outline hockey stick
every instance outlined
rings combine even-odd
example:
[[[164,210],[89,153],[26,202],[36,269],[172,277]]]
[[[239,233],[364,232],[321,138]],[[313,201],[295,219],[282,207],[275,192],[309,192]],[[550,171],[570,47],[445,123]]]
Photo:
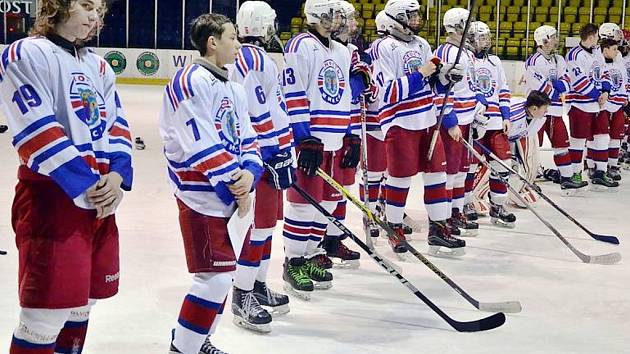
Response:
[[[554,227],[537,212],[529,203],[524,200],[520,194],[516,193],[515,189],[506,181],[504,181],[510,190],[520,201],[522,203],[544,224],[579,258],[585,263],[591,263],[607,265],[618,263],[621,259],[621,255],[617,252],[603,255],[591,256],[583,253],[578,250]],[[490,169],[492,169],[488,161],[485,160],[469,143],[462,139],[459,139],[465,147],[475,155],[475,157]],[[505,168],[505,164],[495,156],[490,156],[496,161],[500,162]]]
[[[520,312],[522,308],[520,303],[516,301],[489,303],[481,303],[466,292],[418,251],[408,242],[402,238],[401,242],[412,254],[426,266],[443,280],[477,309],[492,312],[499,311],[509,313],[513,313]],[[375,216],[369,209],[365,208],[363,204],[346,189],[320,168],[316,172],[326,182],[343,195],[363,212],[368,218],[386,231],[388,238],[399,241],[398,237],[389,225]]]
[[[455,83],[456,82],[450,81],[446,88],[446,92],[444,96],[444,100],[441,107],[437,122],[435,131],[433,133],[427,155],[427,159],[431,160],[440,132],[440,129],[443,121],[445,109],[448,102],[448,98]],[[469,8],[470,8],[468,17],[466,21],[464,30],[456,56],[453,67],[458,64],[463,50],[464,48],[471,21],[473,16],[473,11],[476,5],[476,0],[470,0],[469,4]]]
[[[368,167],[367,136],[366,109],[366,102],[365,97],[362,93],[360,96],[360,102],[361,136],[362,142],[361,151],[362,155],[361,161],[362,177],[364,197],[364,204],[366,208],[370,209],[369,192]],[[371,233],[371,226],[375,224],[368,220],[364,225],[364,230],[366,237],[366,243],[370,249],[374,249]]]
[[[489,330],[501,326],[506,320],[504,313],[497,313],[486,318],[480,320],[465,322],[456,321],[450,317],[421,292],[386,260],[375,252],[344,226],[332,215],[318,203],[306,192],[294,183],[293,187],[300,195],[312,205],[331,222],[335,224],[379,265],[406,287],[443,319],[452,327],[459,332],[473,332]]]
[[[549,198],[545,195],[539,187],[529,181],[523,176],[502,161],[486,147],[478,142],[475,142],[477,146],[481,148],[486,154],[494,159],[511,173],[517,176],[541,197],[562,214],[592,237],[594,239],[604,242],[614,244],[619,244],[618,238],[614,236],[604,235],[594,233],[589,230]]]

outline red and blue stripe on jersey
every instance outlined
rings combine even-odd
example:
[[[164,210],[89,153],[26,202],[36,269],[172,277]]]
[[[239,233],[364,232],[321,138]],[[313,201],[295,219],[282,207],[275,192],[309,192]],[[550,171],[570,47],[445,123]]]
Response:
[[[25,39],[23,39],[15,42],[8,46],[3,52],[0,59],[0,81],[2,81],[8,66],[12,63],[21,60],[22,57],[21,52],[22,46]]]
[[[249,71],[255,71],[264,72],[265,63],[264,60],[264,55],[265,55],[262,51],[262,49],[251,45],[244,44],[239,51],[237,57],[235,61],[235,67],[244,78]]]
[[[469,74],[465,74],[465,79],[454,86],[452,98],[453,98],[453,110],[458,115],[471,112],[475,109],[477,103],[476,92],[472,91],[468,88],[468,81],[473,78],[467,78]],[[449,43],[446,43],[441,45],[436,49],[435,54],[444,64],[453,61],[459,49],[455,46]],[[464,60],[466,53],[462,51],[460,61]],[[440,108],[441,102],[437,103]]]
[[[195,64],[191,64],[179,69],[173,78],[165,88],[167,96],[174,111],[178,109],[180,103],[194,96],[195,94],[192,87],[192,76],[195,71],[199,69],[199,65]]]
[[[592,78],[588,76],[585,70],[590,70],[590,68],[581,68],[577,66],[572,74],[576,77],[572,81],[570,90],[566,97],[567,103],[592,103],[596,102],[599,95],[598,90]],[[577,62],[581,56],[585,56],[590,55],[580,46],[576,46],[569,51],[566,56],[567,63]],[[576,69],[580,69],[578,72]]]

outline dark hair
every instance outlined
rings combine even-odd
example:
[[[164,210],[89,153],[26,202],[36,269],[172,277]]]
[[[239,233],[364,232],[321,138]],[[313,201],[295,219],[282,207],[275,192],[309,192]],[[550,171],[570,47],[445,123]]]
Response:
[[[609,48],[615,45],[619,45],[619,42],[609,38],[605,38],[605,39],[600,40],[599,44],[602,49],[605,48]]]
[[[597,35],[598,33],[598,28],[595,24],[589,23],[588,23],[581,28],[580,33],[580,38],[583,42],[585,40],[592,35]]]
[[[207,42],[209,37],[213,36],[220,40],[225,29],[224,26],[227,23],[232,23],[230,19],[222,14],[208,13],[195,18],[191,24],[191,29],[190,40],[193,46],[200,52],[202,56],[205,56],[207,49]]]
[[[525,106],[528,107],[533,107],[531,106],[539,107],[552,104],[551,103],[551,101],[548,95],[540,91],[534,90],[529,93],[529,94],[526,100]]]

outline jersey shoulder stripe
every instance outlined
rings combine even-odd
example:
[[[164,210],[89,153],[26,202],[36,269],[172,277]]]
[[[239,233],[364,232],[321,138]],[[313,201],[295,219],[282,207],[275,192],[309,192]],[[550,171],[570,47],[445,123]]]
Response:
[[[285,47],[285,53],[296,53],[302,41],[307,38],[311,37],[312,36],[308,33],[300,33],[291,38],[287,43]]]
[[[537,59],[542,55],[538,52],[534,54],[527,59],[525,64],[527,68],[528,67],[531,66],[535,66]]]
[[[248,45],[243,45],[241,49],[239,50],[235,64],[236,67],[243,77],[250,71],[256,71],[263,72],[265,64],[264,58],[264,54],[261,49],[254,46]]]
[[[579,46],[576,47],[572,48],[567,54],[567,61],[572,61],[577,60],[577,59],[581,53],[585,51]]]
[[[199,65],[195,64],[191,64],[179,69],[171,81],[170,81],[165,90],[173,109],[176,110],[181,102],[194,97],[195,91],[193,88],[193,77],[195,73],[199,68]]]

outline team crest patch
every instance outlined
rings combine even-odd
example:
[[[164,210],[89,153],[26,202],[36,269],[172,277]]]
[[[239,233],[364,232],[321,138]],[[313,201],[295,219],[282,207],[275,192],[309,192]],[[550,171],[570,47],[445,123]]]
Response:
[[[594,81],[599,83],[601,80],[601,67],[599,66],[595,63],[595,64],[593,67],[591,72],[592,74],[591,76]]]
[[[214,124],[217,131],[226,150],[235,155],[240,155],[240,124],[237,118],[232,101],[229,98],[225,97],[221,100],[220,106],[215,116]]]
[[[558,77],[557,70],[555,68],[551,68],[549,71],[549,79],[550,81],[554,81],[558,79]]]
[[[97,91],[89,78],[84,73],[72,73],[72,79],[70,87],[70,96],[72,107],[77,117],[90,128],[91,135],[93,140],[97,140],[101,138],[105,130],[106,125],[105,121],[106,115],[106,110],[104,100],[101,94]]]
[[[486,68],[481,68],[476,71],[476,84],[479,89],[484,95],[486,97],[492,97],[496,90],[497,83],[492,76],[490,71]]]
[[[416,51],[408,51],[403,57],[404,67],[406,74],[410,74],[419,70],[424,64],[421,55]]]
[[[623,78],[622,73],[618,70],[614,68],[613,67],[610,71],[610,75],[612,84],[612,90],[616,91],[620,89],[622,84],[623,84]]]
[[[318,77],[318,86],[324,100],[329,103],[335,105],[340,102],[346,85],[344,76],[338,65],[333,60],[329,59],[323,63],[323,67],[320,71]]]

